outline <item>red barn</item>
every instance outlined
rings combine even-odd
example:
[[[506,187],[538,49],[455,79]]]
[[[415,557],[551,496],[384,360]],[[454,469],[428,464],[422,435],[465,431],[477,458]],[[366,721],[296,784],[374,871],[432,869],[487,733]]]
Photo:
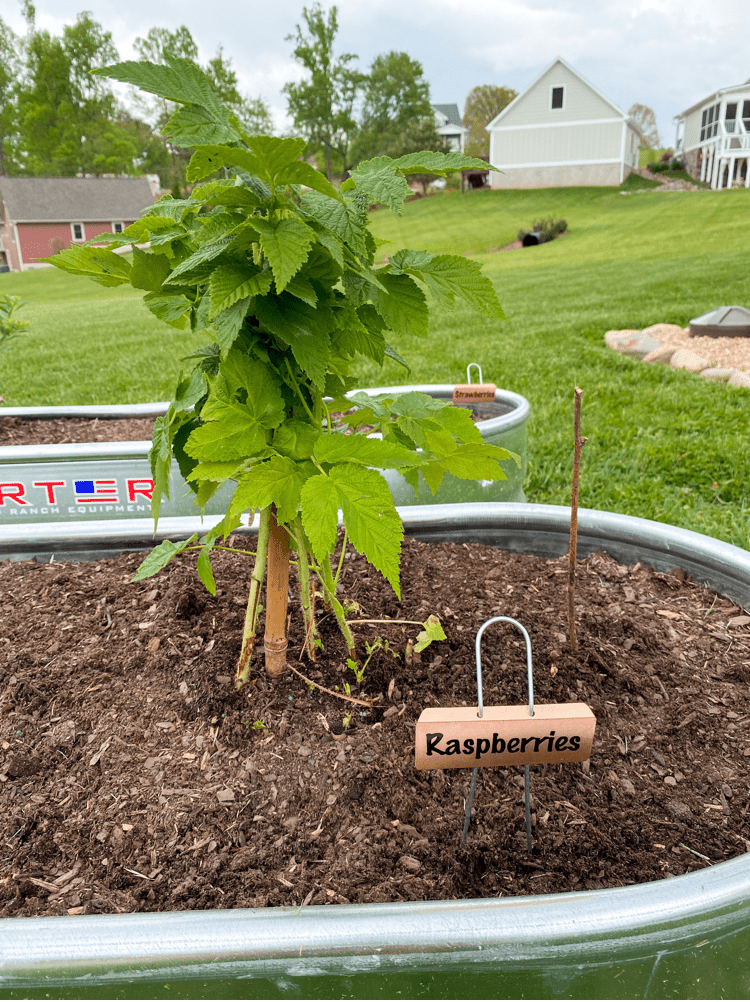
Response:
[[[151,179],[145,177],[0,177],[0,270],[18,271],[39,266],[38,259],[45,258],[77,243],[83,243],[102,233],[119,232],[139,218],[143,209],[153,204],[156,191]]]

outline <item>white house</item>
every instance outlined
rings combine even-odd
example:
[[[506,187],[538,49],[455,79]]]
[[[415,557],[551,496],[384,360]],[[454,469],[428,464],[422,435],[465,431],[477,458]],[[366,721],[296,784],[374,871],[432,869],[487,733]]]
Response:
[[[557,58],[535,81],[490,122],[487,128],[490,133],[490,162],[504,173],[491,172],[492,187],[516,188],[620,185],[632,169],[637,169],[641,135],[636,125],[615,105],[561,58]]]
[[[438,104],[432,106],[435,117],[436,132],[446,139],[448,146],[451,151],[463,152],[469,130],[463,126],[457,104]]]
[[[675,117],[676,129],[675,150],[684,161],[687,170],[695,178],[705,182],[715,189],[744,186],[750,188],[750,80],[742,84],[720,89]]]

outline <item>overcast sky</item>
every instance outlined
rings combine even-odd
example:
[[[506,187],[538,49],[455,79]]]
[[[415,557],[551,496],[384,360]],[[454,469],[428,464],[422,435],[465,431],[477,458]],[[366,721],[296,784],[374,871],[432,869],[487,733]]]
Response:
[[[554,0],[338,0],[339,28],[335,51],[358,54],[360,69],[366,70],[374,56],[391,50],[404,51],[422,64],[435,103],[457,103],[461,112],[470,89],[481,84],[505,85],[522,92],[558,54],[624,112],[636,101],[654,108],[664,144],[674,143],[673,116],[717,89],[746,81],[750,75],[750,4],[747,0]],[[285,40],[300,20],[304,0],[159,0],[35,0],[38,27],[59,35],[65,23],[73,23],[78,12],[87,9],[111,34],[122,59],[134,58],[132,41],[155,25],[173,29],[184,23],[189,28],[205,62],[221,43],[231,59],[243,90],[251,96],[260,96],[270,105],[278,129],[287,124],[283,83],[300,78],[302,72],[291,57],[292,43]],[[25,27],[16,0],[8,0],[1,16],[20,33]]]

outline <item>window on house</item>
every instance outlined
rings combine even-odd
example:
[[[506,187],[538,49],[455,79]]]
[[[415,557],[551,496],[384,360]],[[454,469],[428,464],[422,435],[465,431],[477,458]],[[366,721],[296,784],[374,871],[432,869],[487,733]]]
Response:
[[[550,93],[550,106],[551,110],[558,110],[564,108],[564,86],[552,86]]]
[[[726,105],[725,116],[725,128],[727,133],[732,133],[736,131],[737,103],[729,103]]]
[[[112,232],[118,234],[123,232],[124,226],[122,222],[112,222]]]
[[[71,223],[72,237],[73,241],[81,241],[85,240],[84,227],[82,223]]]
[[[746,132],[750,133],[750,101],[744,101],[743,103],[742,118],[744,127]]]

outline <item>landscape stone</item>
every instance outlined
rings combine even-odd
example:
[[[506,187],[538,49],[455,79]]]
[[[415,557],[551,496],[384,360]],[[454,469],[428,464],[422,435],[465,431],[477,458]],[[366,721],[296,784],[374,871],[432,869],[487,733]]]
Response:
[[[721,382],[726,382],[737,370],[730,368],[724,368],[714,367],[701,370],[700,375],[705,378]]]
[[[675,352],[670,361],[670,365],[676,369],[680,369],[695,373],[698,373],[710,367],[708,360],[689,349],[681,348]]]
[[[626,340],[639,336],[642,332],[638,330],[632,330],[626,329],[624,330],[613,330],[606,332],[604,336],[605,344],[609,347],[617,350],[619,343]]]
[[[735,370],[728,380],[728,385],[750,387],[750,373],[740,370]]]
[[[644,329],[643,333],[654,337],[658,339],[674,335],[680,335],[684,333],[684,329],[679,325],[664,323],[656,323]]]
[[[647,363],[660,363],[669,364],[672,357],[677,351],[677,346],[667,345],[663,345],[644,356],[643,361]]]
[[[637,358],[642,359],[648,354],[661,347],[659,342],[654,338],[649,335],[638,332],[624,332],[628,335],[618,340],[614,347],[619,352]]]

